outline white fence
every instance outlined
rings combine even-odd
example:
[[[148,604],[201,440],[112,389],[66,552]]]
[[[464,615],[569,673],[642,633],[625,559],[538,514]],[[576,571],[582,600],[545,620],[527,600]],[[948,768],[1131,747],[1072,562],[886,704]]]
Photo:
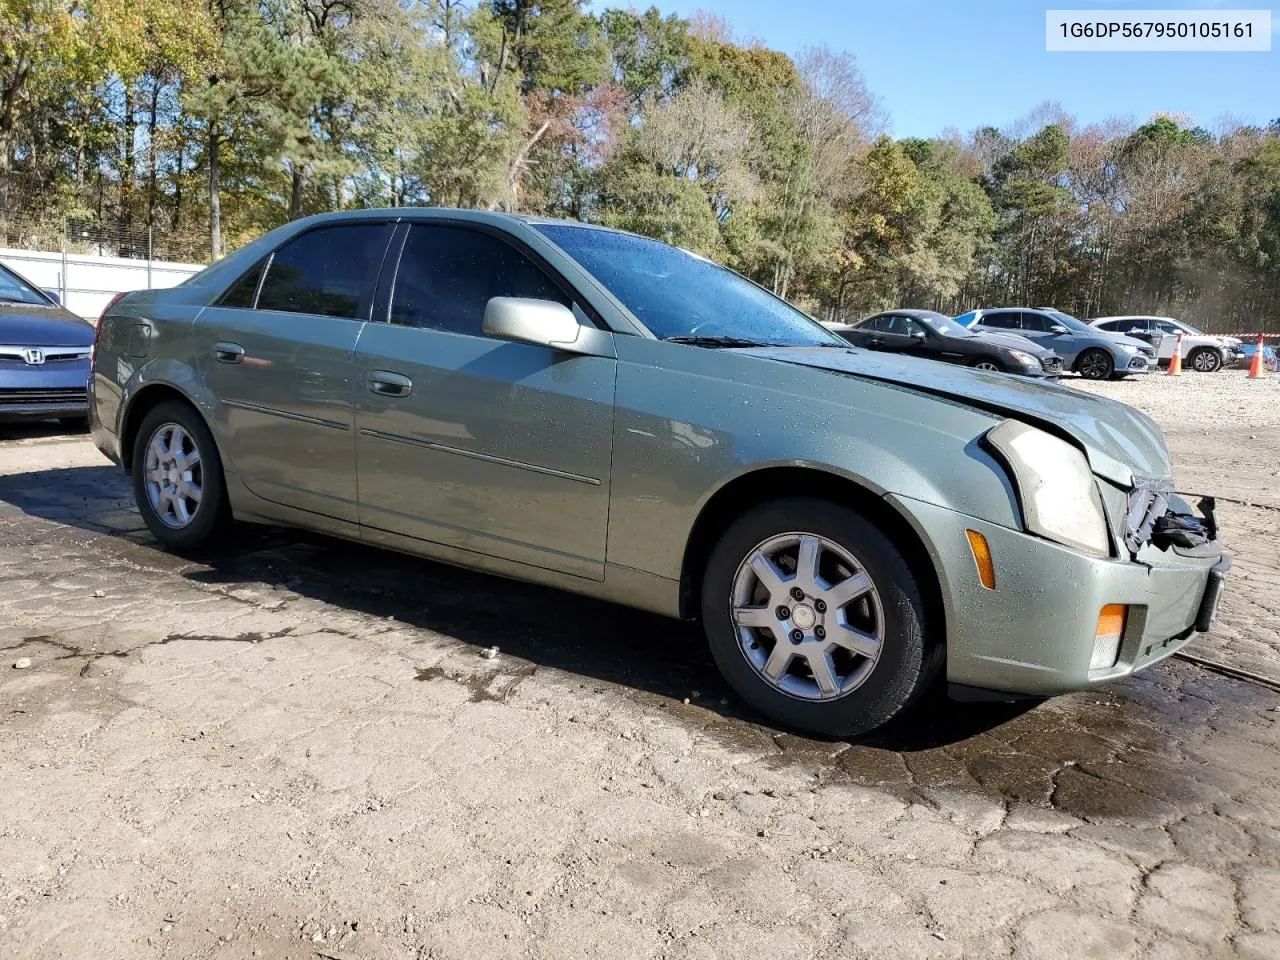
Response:
[[[178,263],[169,261],[128,259],[93,255],[21,250],[0,248],[0,262],[14,270],[36,285],[58,296],[69,310],[88,319],[96,319],[114,294],[139,289],[164,288],[175,286],[204,268],[203,264]]]

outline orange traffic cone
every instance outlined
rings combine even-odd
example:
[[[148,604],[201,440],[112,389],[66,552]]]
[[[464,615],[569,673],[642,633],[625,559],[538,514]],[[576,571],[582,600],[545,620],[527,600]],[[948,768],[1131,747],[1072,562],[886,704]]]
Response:
[[[1257,379],[1263,377],[1264,361],[1264,339],[1262,335],[1259,335],[1256,348],[1251,363],[1248,377],[1252,379]]]
[[[1182,368],[1182,333],[1178,332],[1176,340],[1175,347],[1168,369],[1168,375],[1173,376],[1177,376],[1181,374]]]

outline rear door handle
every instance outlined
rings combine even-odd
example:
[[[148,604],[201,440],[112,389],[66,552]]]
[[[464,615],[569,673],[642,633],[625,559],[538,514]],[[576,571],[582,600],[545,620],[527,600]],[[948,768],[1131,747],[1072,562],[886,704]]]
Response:
[[[883,346],[885,341],[879,337],[873,337],[868,341],[870,346],[876,347]]]
[[[235,364],[243,361],[246,352],[241,345],[230,342],[219,342],[214,345],[214,355],[216,360],[222,363]]]
[[[380,370],[370,372],[367,383],[369,391],[380,396],[397,397],[405,397],[410,395],[413,384],[409,378],[393,372]]]

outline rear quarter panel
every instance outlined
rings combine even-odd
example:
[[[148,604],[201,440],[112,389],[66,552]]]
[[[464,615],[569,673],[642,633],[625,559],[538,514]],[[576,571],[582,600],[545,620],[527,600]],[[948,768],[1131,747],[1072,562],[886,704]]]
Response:
[[[190,400],[211,423],[214,399],[194,368],[192,324],[204,305],[175,287],[170,290],[137,292],[122,300],[103,321],[102,330],[95,350],[90,400],[95,440],[107,455],[120,461],[126,418],[133,403],[149,388],[161,384],[176,390]]]

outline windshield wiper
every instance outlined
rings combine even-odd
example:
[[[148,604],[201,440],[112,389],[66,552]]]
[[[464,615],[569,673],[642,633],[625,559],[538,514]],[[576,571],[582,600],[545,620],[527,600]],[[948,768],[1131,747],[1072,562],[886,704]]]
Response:
[[[740,348],[778,346],[778,345],[730,336],[677,336],[665,338],[667,342],[714,348]]]

